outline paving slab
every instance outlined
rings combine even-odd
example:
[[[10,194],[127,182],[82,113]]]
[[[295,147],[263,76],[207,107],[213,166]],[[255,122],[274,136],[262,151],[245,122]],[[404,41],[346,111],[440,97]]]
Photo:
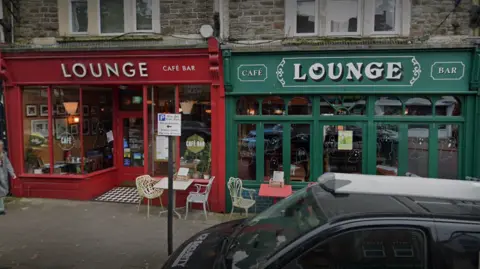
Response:
[[[159,217],[160,207],[154,207],[150,209],[151,216],[147,219],[146,206],[142,206],[139,213],[136,205],[126,204],[40,199],[8,199],[7,204],[7,215],[0,217],[0,269],[6,268],[25,269],[104,269],[108,268],[135,269],[160,268],[167,258],[167,222],[166,213]],[[228,220],[228,215],[210,213],[207,222],[200,211],[194,211],[187,220],[174,218],[173,226],[174,248],[196,233],[211,226]]]

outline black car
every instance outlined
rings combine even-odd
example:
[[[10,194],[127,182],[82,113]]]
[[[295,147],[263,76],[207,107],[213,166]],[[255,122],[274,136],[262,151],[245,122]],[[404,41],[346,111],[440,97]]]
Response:
[[[180,246],[171,256],[162,268],[203,268],[250,269],[255,268],[296,269],[331,268],[395,268],[470,269],[479,268],[480,240],[480,203],[458,200],[385,195],[335,193],[329,185],[316,183],[297,192],[250,219],[227,222],[202,231]]]

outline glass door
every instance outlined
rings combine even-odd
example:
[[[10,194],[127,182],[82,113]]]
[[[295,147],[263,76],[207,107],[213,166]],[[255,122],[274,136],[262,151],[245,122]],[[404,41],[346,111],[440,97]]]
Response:
[[[119,154],[122,160],[119,167],[119,177],[121,181],[129,181],[133,180],[144,173],[144,147],[145,143],[144,138],[144,121],[141,112],[125,112],[120,114],[119,123],[120,121],[119,135],[122,139],[121,143],[122,143]]]
[[[323,151],[322,157],[323,161],[323,172],[352,173],[359,174],[366,173],[366,150],[364,153],[365,143],[364,138],[365,136],[363,123],[337,123],[324,123],[320,124],[321,130],[320,128],[323,145],[322,147]]]

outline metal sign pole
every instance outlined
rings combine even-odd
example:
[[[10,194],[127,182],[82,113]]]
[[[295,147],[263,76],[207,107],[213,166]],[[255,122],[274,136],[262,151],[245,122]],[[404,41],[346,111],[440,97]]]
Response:
[[[173,141],[174,137],[169,135],[168,140],[168,219],[167,230],[168,228],[167,234],[168,232],[168,255],[171,255],[173,251],[173,232],[172,234],[173,226],[173,212],[174,208],[173,207],[174,202],[173,200],[174,198],[173,187]]]

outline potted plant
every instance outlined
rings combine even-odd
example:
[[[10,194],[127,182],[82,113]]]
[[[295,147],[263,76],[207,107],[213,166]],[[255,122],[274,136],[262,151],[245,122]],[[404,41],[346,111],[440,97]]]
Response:
[[[211,159],[211,144],[207,142],[203,151],[199,153],[199,159],[201,160],[199,170],[202,171],[204,179],[210,179],[210,175]]]
[[[32,133],[29,138],[29,141],[27,150],[25,156],[25,162],[27,169],[28,173],[33,173],[33,169],[39,168],[39,159],[37,153],[38,150],[43,147],[46,141],[46,140],[41,134],[37,133]]]

